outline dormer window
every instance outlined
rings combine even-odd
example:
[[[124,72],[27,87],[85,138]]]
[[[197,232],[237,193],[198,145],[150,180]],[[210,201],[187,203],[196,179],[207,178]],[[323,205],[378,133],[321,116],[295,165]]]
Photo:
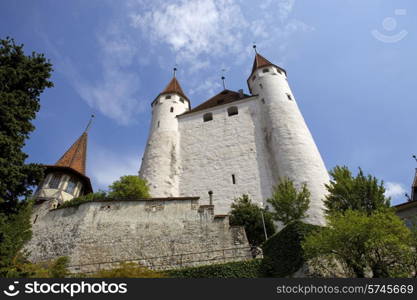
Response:
[[[171,99],[171,95],[167,95],[166,97],[165,95],[165,99]]]
[[[230,106],[227,110],[228,114],[228,116],[238,115],[238,108],[235,106],[231,107]]]
[[[61,174],[53,174],[52,177],[49,182],[48,187],[49,188],[54,189],[58,189],[59,185],[60,185],[61,177],[62,177]]]
[[[70,194],[73,194],[75,190],[75,188],[77,184],[77,182],[75,178],[70,178],[70,180],[69,180],[66,188],[65,191],[66,192]]]
[[[264,73],[265,73],[269,72],[269,68],[265,68],[261,71]]]
[[[212,113],[207,113],[203,115],[203,121],[206,122],[213,120],[213,117]]]

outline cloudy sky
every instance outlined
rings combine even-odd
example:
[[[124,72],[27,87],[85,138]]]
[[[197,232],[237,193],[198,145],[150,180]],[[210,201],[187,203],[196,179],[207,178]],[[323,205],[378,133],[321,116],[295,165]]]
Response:
[[[89,137],[88,172],[95,188],[103,188],[122,175],[137,173],[147,136],[150,120],[150,103],[171,79],[173,66],[178,65],[177,76],[194,107],[222,90],[220,76],[225,73],[227,88],[234,90],[242,88],[248,92],[245,80],[249,74],[254,55],[252,45],[256,41],[259,53],[287,70],[291,86],[328,169],[344,164],[356,171],[358,167],[384,180],[394,204],[405,201],[404,193],[408,192],[417,164],[410,156],[417,152],[416,123],[417,100],[415,90],[417,86],[417,2],[410,0],[339,0],[276,0],[254,1],[232,0],[182,0],[178,1],[134,0],[117,1],[103,0],[74,1],[52,0],[25,1],[1,0],[0,5],[0,39],[10,35],[19,43],[23,43],[27,52],[44,52],[54,65],[53,81],[56,86],[42,94],[42,107],[35,122],[36,128],[25,148],[31,162],[53,164],[84,130],[91,113],[96,115]]]

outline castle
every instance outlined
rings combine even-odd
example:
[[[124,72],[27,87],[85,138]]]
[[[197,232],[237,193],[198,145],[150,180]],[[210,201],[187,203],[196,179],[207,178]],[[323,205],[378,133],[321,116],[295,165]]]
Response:
[[[314,224],[324,224],[322,202],[329,177],[319,152],[300,112],[295,98],[289,86],[286,71],[256,52],[251,74],[247,80],[250,94],[225,90],[193,108],[175,75],[166,87],[152,102],[152,122],[140,169],[139,176],[148,181],[152,198],[147,199],[88,202],[75,207],[59,208],[61,204],[74,198],[93,192],[90,180],[86,174],[86,163],[88,134],[87,129],[54,165],[46,166],[45,177],[35,194],[36,202],[32,219],[33,238],[26,247],[32,261],[43,261],[62,256],[70,256],[72,264],[70,269],[74,272],[92,272],[101,268],[107,268],[123,261],[134,261],[156,269],[161,269],[246,259],[251,257],[244,228],[229,226],[228,215],[233,199],[247,193],[258,205],[263,205],[280,179],[286,177],[294,181],[297,187],[306,182],[311,193],[310,206],[305,221]]]

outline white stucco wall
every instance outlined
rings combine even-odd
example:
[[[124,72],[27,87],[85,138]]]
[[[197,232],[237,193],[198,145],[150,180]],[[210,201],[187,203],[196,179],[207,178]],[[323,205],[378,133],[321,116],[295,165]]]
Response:
[[[178,145],[179,141],[178,126],[176,115],[183,113],[189,109],[188,101],[184,99],[181,101],[182,97],[176,94],[165,94],[158,97],[152,106],[152,118],[150,132],[139,172],[139,176],[147,180],[150,184],[150,192],[153,197],[170,197],[178,195],[179,153]],[[167,96],[172,97],[167,100]]]
[[[198,112],[179,116],[180,148],[181,165],[180,174],[180,196],[187,196],[195,195],[201,197],[201,203],[209,203],[208,191],[213,191],[213,201],[215,205],[216,213],[228,213],[233,200],[243,194],[247,194],[255,201],[259,203],[266,199],[270,194],[272,181],[265,154],[265,144],[263,140],[263,129],[260,125],[259,99],[253,97]],[[227,109],[235,105],[238,109],[238,115],[228,116]],[[203,115],[208,112],[213,113],[213,121],[203,122]],[[232,173],[235,177],[235,185],[232,181]]]
[[[286,76],[283,72],[278,72],[275,67],[268,67],[268,72],[264,73],[262,68],[256,71],[254,80],[250,79],[249,83],[253,94],[258,94],[261,99],[264,99],[265,103],[263,107],[262,119],[267,129],[267,141],[274,182],[280,178],[287,177],[294,181],[298,187],[303,183],[306,182],[311,193],[310,205],[306,221],[315,224],[324,224],[323,200],[326,193],[325,185],[329,180],[329,176],[317,147],[300,111],[289,86]],[[289,94],[291,99],[287,98]]]

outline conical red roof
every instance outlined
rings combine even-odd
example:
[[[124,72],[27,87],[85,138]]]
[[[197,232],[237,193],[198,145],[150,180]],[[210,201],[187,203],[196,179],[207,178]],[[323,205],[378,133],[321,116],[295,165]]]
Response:
[[[85,176],[86,168],[87,143],[88,133],[84,132],[68,150],[64,154],[56,163],[55,166],[59,166],[68,167],[73,169]]]
[[[282,68],[274,64],[258,53],[256,53],[253,65],[251,75],[248,77],[251,77],[255,70],[256,70],[263,67],[270,66],[274,66],[278,68],[286,74],[286,71]]]
[[[176,93],[185,98],[188,100],[188,98],[183,91],[176,77],[173,77],[169,83],[166,87],[160,94],[161,95],[163,94]]]

